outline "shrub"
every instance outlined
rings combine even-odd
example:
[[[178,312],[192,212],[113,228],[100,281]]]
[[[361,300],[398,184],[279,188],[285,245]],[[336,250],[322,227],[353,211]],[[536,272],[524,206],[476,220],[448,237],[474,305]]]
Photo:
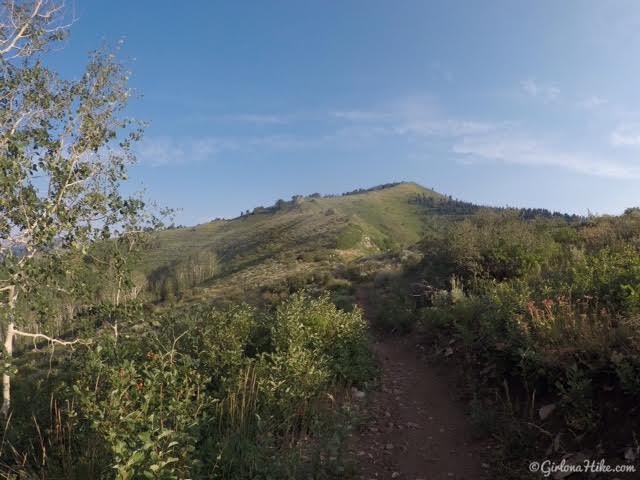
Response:
[[[371,374],[370,366],[371,360],[366,349],[366,326],[359,309],[349,312],[338,309],[326,295],[318,299],[309,299],[303,293],[292,296],[290,301],[278,308],[273,336],[276,352],[299,348],[311,351],[318,361],[326,360],[337,379],[348,384],[362,384]]]
[[[204,394],[209,380],[195,369],[196,365],[191,358],[174,350],[170,350],[165,353],[149,353],[147,362],[140,365],[130,359],[108,362],[97,351],[93,363],[99,370],[99,377],[80,383],[75,389],[81,400],[82,413],[94,430],[100,434],[111,453],[111,466],[116,472],[116,477],[123,480],[136,478],[181,479],[198,473],[202,464],[196,453],[200,437],[199,432],[209,420],[208,416],[215,399]]]
[[[640,338],[637,333],[640,308],[640,219],[634,210],[618,218],[595,218],[569,224],[557,218],[527,221],[507,213],[483,213],[462,221],[451,222],[440,231],[435,230],[421,244],[425,257],[419,271],[430,283],[444,289],[453,276],[461,281],[452,281],[448,293],[434,293],[431,303],[419,309],[420,326],[440,346],[457,339],[455,352],[464,365],[476,392],[488,392],[487,401],[504,396],[506,411],[515,428],[494,427],[494,435],[504,442],[502,450],[505,460],[512,461],[516,451],[529,452],[538,445],[532,443],[531,425],[537,400],[558,404],[560,414],[553,419],[552,431],[568,431],[574,434],[572,449],[589,448],[583,444],[598,436],[609,439],[619,449],[634,442],[635,421],[625,423],[624,431],[612,436],[605,419],[635,403],[640,389]],[[475,403],[474,421],[487,431],[486,419]],[[392,297],[389,308],[397,308],[398,300]],[[531,445],[522,449],[524,437]],[[508,447],[515,441],[517,448]]]
[[[361,227],[353,224],[349,224],[341,230],[337,237],[336,242],[336,248],[340,250],[345,250],[353,248],[357,246],[361,241],[363,237],[363,231]]]
[[[71,357],[60,357],[61,364],[55,375],[66,374],[67,382],[53,390],[61,382],[41,383],[34,405],[20,409],[27,417],[17,416],[7,434],[17,458],[2,457],[8,468],[45,479],[48,472],[61,471],[60,478],[92,478],[113,472],[118,479],[239,478],[291,478],[312,467],[303,467],[302,450],[308,458],[314,458],[314,449],[324,449],[338,438],[344,439],[336,422],[344,416],[330,399],[337,390],[366,383],[372,376],[372,360],[368,350],[365,324],[358,309],[348,313],[336,308],[327,294],[315,299],[304,293],[293,295],[273,312],[260,312],[245,306],[232,306],[223,310],[204,305],[169,309],[154,315],[139,309],[121,323],[117,342],[109,330],[98,336],[95,344]],[[49,402],[68,407],[55,409],[56,423],[41,432],[42,445],[47,445],[45,458],[30,440],[33,421],[28,411],[38,415],[38,424],[47,424]],[[27,405],[22,395],[35,392],[15,391],[17,404]],[[338,468],[335,464],[314,463],[313,468]],[[24,462],[25,458],[43,459],[40,463]],[[79,443],[91,444],[92,448],[79,448]]]

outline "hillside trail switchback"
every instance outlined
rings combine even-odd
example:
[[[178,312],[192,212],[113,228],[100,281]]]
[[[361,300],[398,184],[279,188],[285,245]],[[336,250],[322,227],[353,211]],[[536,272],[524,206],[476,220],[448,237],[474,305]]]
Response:
[[[372,346],[381,368],[381,387],[368,401],[366,420],[352,440],[350,448],[358,466],[358,478],[366,480],[372,479],[425,480],[475,480],[483,478],[483,467],[479,453],[480,447],[472,445],[470,425],[464,413],[464,408],[455,397],[455,391],[450,378],[425,361],[416,337],[411,335],[403,336],[377,335]],[[361,289],[357,295],[358,303],[370,324],[370,309],[368,305],[366,291]]]

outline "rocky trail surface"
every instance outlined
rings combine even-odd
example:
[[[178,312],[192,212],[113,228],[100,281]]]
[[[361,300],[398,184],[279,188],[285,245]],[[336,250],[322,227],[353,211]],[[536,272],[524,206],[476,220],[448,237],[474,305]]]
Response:
[[[358,478],[364,479],[455,480],[474,480],[483,478],[484,467],[479,454],[480,448],[472,443],[470,426],[464,412],[464,406],[455,397],[455,390],[450,377],[426,361],[416,336],[379,336],[372,345],[381,369],[381,390],[372,394],[367,407],[366,420],[352,440],[351,449],[358,466]],[[364,291],[358,294],[359,304],[367,316],[369,312]]]

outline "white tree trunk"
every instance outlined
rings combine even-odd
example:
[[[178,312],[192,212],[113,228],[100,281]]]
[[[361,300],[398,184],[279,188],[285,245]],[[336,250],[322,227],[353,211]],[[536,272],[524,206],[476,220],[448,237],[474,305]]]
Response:
[[[2,380],[2,395],[3,399],[2,406],[0,409],[0,413],[6,418],[8,415],[10,407],[10,383],[11,381],[8,372],[4,372]],[[10,322],[8,325],[4,341],[5,353],[9,359],[12,357],[14,337],[15,336],[14,329],[14,323]],[[3,366],[8,370],[12,365],[8,359]]]

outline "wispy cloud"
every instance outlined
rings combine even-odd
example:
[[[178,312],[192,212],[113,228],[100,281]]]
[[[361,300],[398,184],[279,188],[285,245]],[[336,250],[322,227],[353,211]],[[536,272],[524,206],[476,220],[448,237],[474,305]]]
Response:
[[[466,137],[459,142],[453,145],[452,151],[457,154],[488,160],[498,161],[504,163],[540,167],[557,167],[583,174],[613,178],[640,178],[640,166],[630,162],[617,161],[593,156],[593,155],[579,152],[567,151],[549,146],[540,141],[524,136],[516,136],[512,133],[475,137]]]
[[[137,146],[136,155],[140,163],[151,166],[161,166],[183,164],[193,162],[199,162],[213,159],[218,154],[223,151],[236,149],[237,145],[234,141],[227,139],[209,138],[184,138],[178,139],[166,136],[158,137],[145,137]]]
[[[236,124],[242,125],[265,126],[270,126],[285,125],[291,123],[294,119],[294,115],[281,113],[254,113],[250,112],[234,113],[205,113],[201,112],[191,114],[181,119],[184,121],[198,123]]]
[[[346,137],[368,139],[386,137],[403,137],[407,139],[444,138],[458,138],[465,135],[487,133],[495,130],[500,127],[496,124],[473,121],[443,119],[441,120],[422,120],[376,123],[354,123],[341,127],[332,137]]]
[[[607,99],[599,96],[589,96],[578,101],[577,104],[580,107],[589,110],[595,109],[608,103]]]
[[[613,147],[636,147],[640,146],[640,124],[636,123],[628,123],[626,124],[621,124],[612,131],[610,135],[610,142]]]
[[[230,152],[282,151],[306,149],[316,147],[323,144],[327,140],[323,137],[301,137],[293,135],[284,134],[280,135],[248,136],[242,137],[225,137],[175,138],[166,136],[154,137],[146,137],[137,145],[136,156],[141,164],[154,167],[187,164],[218,160]]]
[[[372,122],[387,121],[391,119],[392,117],[389,112],[361,110],[339,110],[331,112],[332,116],[338,119],[353,122]]]
[[[140,163],[156,166],[160,166],[175,163],[183,163],[187,156],[184,148],[168,137],[159,137],[151,138],[147,137],[137,145],[137,156]]]
[[[278,114],[268,114],[246,113],[242,113],[240,114],[229,114],[220,116],[220,119],[232,122],[255,124],[256,125],[281,125],[286,124],[290,121],[290,117],[288,115]]]
[[[535,97],[547,102],[555,101],[560,97],[560,89],[554,85],[550,84],[543,84],[531,79],[527,79],[520,82],[520,86],[523,92],[531,97]]]
[[[209,136],[193,138],[150,137],[144,140],[139,147],[138,156],[145,165],[160,166],[222,160],[233,154],[254,155],[272,152],[351,151],[355,149],[364,151],[391,146],[408,155],[415,154],[425,147],[430,148],[434,145],[455,156],[458,163],[465,164],[487,161],[544,168],[555,167],[581,174],[612,178],[640,178],[640,163],[623,151],[612,147],[640,147],[640,123],[621,124],[609,134],[608,151],[599,148],[600,154],[587,153],[580,147],[574,148],[568,138],[561,144],[548,142],[544,134],[534,134],[520,123],[469,118],[452,115],[440,108],[435,98],[427,95],[409,97],[368,108],[347,108],[307,113],[296,113],[273,115],[234,114],[226,117],[227,121],[266,125],[258,131],[238,128],[238,134],[231,133],[223,137]],[[526,80],[521,87],[530,95],[547,101],[558,97],[560,89]],[[602,97],[586,97],[578,104],[584,108],[592,109],[606,102]]]
[[[444,119],[439,120],[411,121],[395,126],[394,132],[400,135],[408,135],[412,134],[425,136],[456,137],[475,134],[486,133],[493,131],[501,127],[497,124],[470,120]]]
[[[384,108],[371,110],[349,110],[333,111],[332,116],[347,123],[341,130],[343,132],[368,137],[378,135],[389,135],[411,137],[458,137],[471,134],[486,133],[496,130],[501,125],[477,120],[453,118],[439,111],[432,98],[427,96],[409,97],[393,103]]]

